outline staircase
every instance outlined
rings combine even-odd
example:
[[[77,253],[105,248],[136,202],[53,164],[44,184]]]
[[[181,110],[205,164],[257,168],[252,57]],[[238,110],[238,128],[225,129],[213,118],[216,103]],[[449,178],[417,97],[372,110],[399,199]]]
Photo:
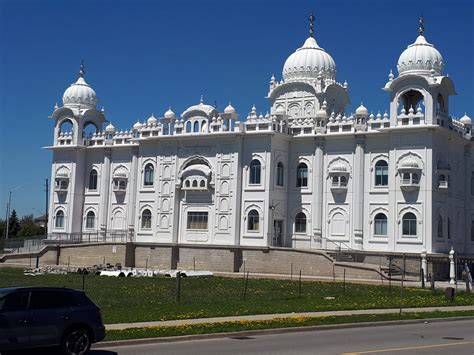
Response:
[[[356,262],[354,259],[354,258],[351,253],[344,251],[328,251],[327,253],[334,261],[343,262]]]

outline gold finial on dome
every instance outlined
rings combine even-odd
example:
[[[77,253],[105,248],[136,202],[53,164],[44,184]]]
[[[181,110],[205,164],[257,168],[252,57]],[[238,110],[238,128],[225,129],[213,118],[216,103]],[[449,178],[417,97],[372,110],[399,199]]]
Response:
[[[419,24],[418,31],[420,36],[423,36],[424,34],[424,20],[422,15],[419,19]]]
[[[312,12],[308,19],[310,23],[309,29],[309,33],[310,37],[314,37],[314,24],[315,16],[314,18],[313,14]]]

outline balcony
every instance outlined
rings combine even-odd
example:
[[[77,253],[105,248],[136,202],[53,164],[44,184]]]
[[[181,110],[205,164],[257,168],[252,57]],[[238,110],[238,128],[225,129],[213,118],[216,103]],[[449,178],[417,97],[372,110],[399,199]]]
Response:
[[[114,192],[118,194],[123,194],[126,192],[127,186],[127,179],[124,178],[120,179],[118,178],[114,178],[112,188],[113,192]]]
[[[55,181],[54,191],[62,194],[68,192],[69,178],[56,178]]]

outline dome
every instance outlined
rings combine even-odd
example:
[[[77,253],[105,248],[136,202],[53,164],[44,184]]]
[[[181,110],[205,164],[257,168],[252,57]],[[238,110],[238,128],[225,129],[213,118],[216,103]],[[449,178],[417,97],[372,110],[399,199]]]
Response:
[[[115,127],[111,124],[113,123],[110,123],[106,126],[105,131],[108,133],[115,133],[116,131]]]
[[[328,116],[327,111],[324,109],[322,108],[317,111],[316,116],[318,118],[327,118]]]
[[[368,116],[369,114],[367,108],[361,103],[361,105],[357,108],[355,113],[357,114],[355,115]]]
[[[412,73],[430,73],[432,69],[436,75],[441,75],[444,65],[443,59],[439,51],[431,44],[427,42],[423,34],[420,34],[414,43],[408,46],[406,50],[400,55],[397,66],[399,74],[400,75]]]
[[[343,172],[343,173],[347,172],[347,169],[345,165],[341,163],[336,163],[331,167],[330,171],[333,172]]]
[[[411,157],[409,157],[403,161],[401,165],[402,168],[410,168],[419,169],[419,166],[418,161]]]
[[[138,130],[142,128],[142,124],[138,121],[133,125],[133,129],[135,130]]]
[[[465,125],[472,125],[472,121],[470,117],[465,113],[463,117],[461,119],[460,117],[460,122],[464,124]]]
[[[70,85],[64,93],[62,98],[64,106],[68,107],[73,106],[79,105],[88,106],[92,108],[96,106],[97,100],[96,94],[94,90],[88,85],[81,75],[76,82]]]
[[[279,108],[278,106],[274,113],[276,115],[285,115],[286,113],[286,112],[283,106],[279,106]]]
[[[289,82],[303,80],[314,80],[321,74],[322,78],[335,80],[336,74],[336,65],[333,59],[324,49],[319,46],[314,38],[309,36],[302,47],[297,49],[294,53],[289,56],[284,65],[283,72],[283,78],[285,82]]]
[[[175,119],[175,117],[176,117],[174,112],[173,112],[170,107],[165,113],[164,116],[167,119]]]
[[[224,113],[227,114],[232,114],[236,112],[235,108],[232,106],[230,102],[229,102],[228,106],[224,109]]]
[[[154,116],[153,114],[148,118],[147,123],[150,125],[155,125],[159,122],[158,121]]]

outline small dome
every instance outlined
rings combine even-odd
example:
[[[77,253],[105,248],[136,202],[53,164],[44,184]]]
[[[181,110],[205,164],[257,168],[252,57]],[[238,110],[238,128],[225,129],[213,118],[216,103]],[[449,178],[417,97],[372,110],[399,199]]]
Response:
[[[285,115],[286,113],[286,112],[283,106],[279,106],[279,108],[278,106],[274,113],[276,115]]]
[[[111,124],[113,123],[110,123],[106,126],[105,131],[108,133],[114,133],[116,132],[116,128]]]
[[[465,125],[472,125],[472,121],[470,117],[465,113],[463,117],[459,121]]]
[[[236,111],[234,107],[232,106],[230,102],[229,102],[228,106],[224,109],[224,113],[227,114],[234,114]]]
[[[171,120],[171,119],[175,119],[176,117],[175,113],[170,109],[172,108],[170,108],[165,112],[164,116],[165,118]]]
[[[68,107],[80,105],[86,106],[92,108],[96,106],[97,100],[96,94],[94,90],[88,85],[81,75],[76,82],[70,85],[64,93],[62,98],[64,106]]]
[[[411,157],[409,157],[403,161],[401,165],[402,168],[413,168],[417,169],[419,168],[419,164],[418,164],[417,160]]]
[[[319,46],[313,37],[308,37],[303,46],[297,49],[294,53],[289,56],[284,65],[283,72],[283,78],[285,82],[289,82],[303,80],[315,80],[320,75],[325,79],[331,79],[335,80],[336,76],[336,65],[333,59],[324,49]]]
[[[441,75],[444,65],[443,57],[437,49],[431,44],[427,42],[424,36],[420,34],[414,43],[408,46],[406,50],[400,55],[397,66],[400,75],[412,73],[419,74],[431,74],[431,70],[433,70],[433,74]]]
[[[327,111],[324,109],[322,108],[318,110],[316,114],[316,118],[327,118],[328,116]]]
[[[142,128],[142,124],[138,121],[133,125],[133,129],[135,130],[138,130]]]
[[[367,108],[361,103],[361,105],[357,108],[355,113],[357,114],[355,115],[368,116],[369,114]]]
[[[150,125],[155,125],[159,122],[158,121],[154,116],[153,114],[148,118],[147,123]]]
[[[340,163],[337,163],[333,165],[330,170],[333,172],[347,172],[347,168],[344,164]]]

